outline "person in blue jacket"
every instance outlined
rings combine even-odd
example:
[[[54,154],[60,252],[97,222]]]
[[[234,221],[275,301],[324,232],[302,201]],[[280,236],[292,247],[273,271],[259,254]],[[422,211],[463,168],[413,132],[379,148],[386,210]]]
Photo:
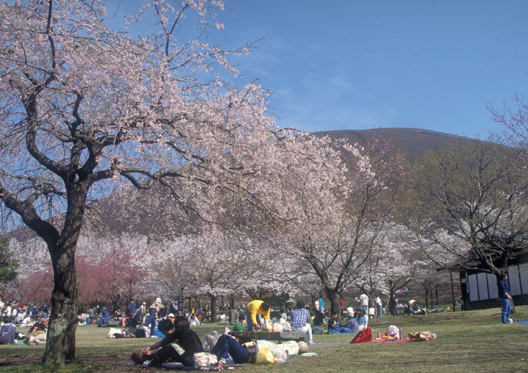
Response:
[[[103,326],[105,322],[108,322],[110,317],[108,312],[107,311],[106,307],[103,307],[103,311],[100,318],[99,318],[98,322],[98,326]]]
[[[508,275],[504,273],[500,276],[501,280],[498,283],[499,298],[501,305],[501,320],[503,324],[511,324],[513,321],[509,318],[512,308],[511,302],[512,300],[510,288],[508,284]]]

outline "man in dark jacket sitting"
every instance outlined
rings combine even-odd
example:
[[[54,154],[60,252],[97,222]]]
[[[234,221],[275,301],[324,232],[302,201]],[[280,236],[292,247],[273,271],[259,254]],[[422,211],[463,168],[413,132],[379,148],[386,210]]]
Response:
[[[179,316],[174,320],[174,324],[168,319],[161,320],[157,328],[166,336],[161,341],[141,351],[146,355],[151,355],[153,359],[143,365],[147,367],[160,367],[163,362],[170,358],[174,361],[180,362],[186,367],[194,367],[194,353],[203,351],[202,343],[196,332],[189,328],[189,323],[187,317]]]

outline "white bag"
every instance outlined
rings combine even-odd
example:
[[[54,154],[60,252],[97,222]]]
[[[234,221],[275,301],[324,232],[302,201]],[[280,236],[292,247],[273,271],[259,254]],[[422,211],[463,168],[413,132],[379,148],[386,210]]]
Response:
[[[283,359],[286,354],[285,350],[282,348],[283,344],[279,345],[275,343],[265,340],[259,340],[256,342],[257,346],[257,355],[261,348],[266,348],[272,351],[275,360],[276,359]]]
[[[283,331],[283,327],[282,324],[281,324],[277,322],[273,324],[273,332],[281,332]]]
[[[216,355],[205,352],[201,352],[197,353],[194,353],[194,369],[198,369],[202,367],[209,367],[217,363],[217,357]]]
[[[109,332],[108,333],[108,338],[113,338],[115,333],[117,333],[121,334],[122,332],[122,330],[118,328],[110,328]]]
[[[273,330],[273,326],[272,325],[271,320],[264,320],[262,326],[262,331],[271,331]]]
[[[287,349],[289,357],[295,356],[298,355],[299,351],[299,347],[297,342],[295,341],[286,341],[281,344],[281,347],[286,351]]]

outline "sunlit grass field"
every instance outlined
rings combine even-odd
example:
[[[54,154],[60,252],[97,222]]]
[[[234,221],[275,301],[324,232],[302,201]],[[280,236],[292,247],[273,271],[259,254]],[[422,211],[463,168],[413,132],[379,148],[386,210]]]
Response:
[[[374,330],[378,329],[383,330],[392,323],[403,329],[404,336],[411,332],[428,331],[437,333],[437,340],[430,342],[396,343],[391,344],[377,343],[365,343],[349,345],[352,335],[318,335],[313,337],[316,344],[312,350],[319,355],[311,357],[294,356],[287,363],[270,365],[251,365],[236,368],[237,371],[304,372],[458,372],[520,372],[528,370],[528,325],[516,323],[509,325],[500,324],[500,308],[479,311],[447,312],[416,316],[387,316],[380,319],[372,319],[369,324]],[[136,367],[128,367],[127,362],[131,352],[155,343],[156,339],[106,339],[109,328],[99,328],[91,326],[79,326],[77,334],[77,358],[90,363],[70,365],[59,370],[66,372],[110,371],[124,371],[143,369]],[[27,363],[33,362],[43,354],[44,346],[8,345],[0,345],[0,372],[34,372],[40,369],[38,365]],[[225,327],[213,323],[193,328],[201,337],[212,330],[222,333]],[[513,318],[528,321],[528,306],[519,306]],[[345,343],[328,347],[317,347],[322,343]],[[104,364],[110,359],[114,363],[110,366]],[[156,372],[164,369],[148,369]],[[96,364],[99,356],[102,363]],[[28,330],[20,329],[24,334]],[[116,370],[116,365],[123,368]]]

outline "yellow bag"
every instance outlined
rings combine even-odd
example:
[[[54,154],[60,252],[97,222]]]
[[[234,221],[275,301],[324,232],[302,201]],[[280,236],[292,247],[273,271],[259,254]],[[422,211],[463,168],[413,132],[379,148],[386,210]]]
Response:
[[[273,354],[271,350],[266,348],[261,348],[258,353],[256,359],[256,364],[272,364],[274,363],[274,359]]]

